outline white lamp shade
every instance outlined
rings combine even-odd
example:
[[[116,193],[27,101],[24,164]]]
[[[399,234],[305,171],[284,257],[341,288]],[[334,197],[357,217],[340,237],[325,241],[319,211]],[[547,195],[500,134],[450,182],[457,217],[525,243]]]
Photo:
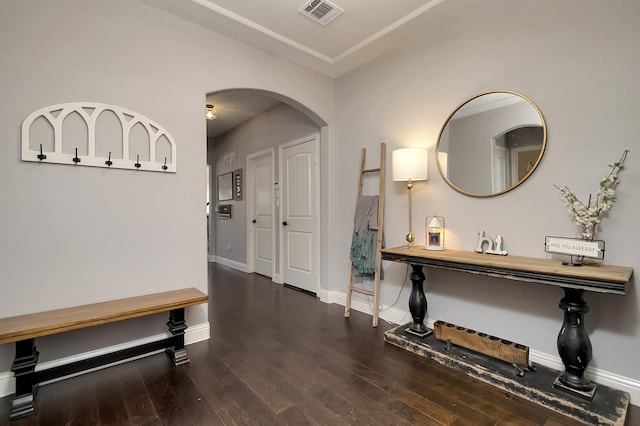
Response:
[[[404,148],[400,149],[397,149],[392,152],[392,161],[393,181],[420,181],[428,179],[428,150],[425,148]]]

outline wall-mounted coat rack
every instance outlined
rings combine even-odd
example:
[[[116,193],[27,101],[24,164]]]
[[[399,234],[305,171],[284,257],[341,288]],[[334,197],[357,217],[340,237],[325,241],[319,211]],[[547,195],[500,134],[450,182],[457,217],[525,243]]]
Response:
[[[44,107],[33,112],[22,123],[22,144],[21,157],[23,161],[138,170],[145,171],[176,172],[176,144],[172,137],[165,129],[141,114],[117,106],[91,102],[71,102]]]

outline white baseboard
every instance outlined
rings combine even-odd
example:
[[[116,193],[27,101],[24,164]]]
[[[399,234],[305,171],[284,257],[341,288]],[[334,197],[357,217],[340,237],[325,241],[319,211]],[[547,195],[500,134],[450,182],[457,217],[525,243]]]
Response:
[[[232,268],[244,272],[249,273],[253,271],[249,271],[246,263],[241,263],[233,260],[218,256],[209,256],[210,261],[227,266]]]
[[[41,363],[37,365],[36,370],[37,371],[55,367],[125,349],[140,345],[157,341],[170,337],[170,333],[167,332],[128,342],[59,359]],[[192,326],[189,326],[185,332],[185,345],[196,343],[210,338],[210,322],[206,322]],[[0,397],[15,393],[15,382],[12,371],[0,373]],[[150,356],[164,351],[164,349],[153,352],[91,369],[72,375],[59,378],[45,383],[49,383],[71,377],[106,368],[115,365]]]
[[[206,322],[194,325],[189,325],[185,333],[185,345],[188,345],[202,341],[210,339],[210,324],[208,321]]]
[[[404,311],[395,307],[382,305],[381,309],[378,312],[378,318],[382,319],[390,324],[402,324],[411,320],[411,315],[408,311]],[[322,290],[320,296],[320,300],[326,303],[335,303],[344,306],[347,302],[347,295],[340,291],[330,291]],[[373,315],[373,309],[372,302],[363,299],[362,296],[354,294],[351,300],[351,309],[369,315]]]
[[[331,292],[327,290],[321,288],[320,295],[320,301],[329,304],[335,303],[339,304],[341,303],[331,300],[331,296],[333,292]],[[344,303],[341,304],[344,306]]]
[[[9,371],[8,372],[0,373],[0,397],[2,397],[15,393],[15,381],[13,376],[13,372]]]
[[[225,258],[219,257],[212,255],[208,255],[208,261],[214,263],[218,263],[246,273],[253,273],[254,271],[249,270],[248,265],[235,261]],[[283,279],[281,274],[277,274],[273,273],[272,282],[279,284],[283,284]]]
[[[381,309],[379,311],[379,318],[391,324],[402,324],[410,321],[411,317],[409,311],[405,311],[397,308],[382,305]],[[358,294],[353,294],[351,304],[351,308],[356,311],[371,315],[373,314],[372,301],[367,300],[364,296]],[[328,303],[335,303],[344,306],[346,303],[346,294],[338,291],[330,291],[322,290],[321,297],[321,301]],[[432,323],[427,322],[427,326],[432,326]]]
[[[640,381],[628,378],[620,375],[596,368],[589,368],[586,370],[586,374],[593,382],[629,393],[631,404],[640,406]],[[556,355],[552,355],[530,349],[530,362],[556,370],[564,371],[564,366],[560,358]],[[411,316],[409,310],[405,311],[392,307],[390,308],[383,305],[379,313],[379,318],[384,320],[392,324],[403,324],[411,321]],[[322,291],[321,297],[321,301],[328,303],[335,303],[344,306],[346,303],[346,293],[337,291]],[[363,297],[355,293],[352,297],[351,309],[370,315],[372,315],[372,308],[369,302],[361,298]],[[426,318],[425,323],[429,328],[433,328],[434,319]]]

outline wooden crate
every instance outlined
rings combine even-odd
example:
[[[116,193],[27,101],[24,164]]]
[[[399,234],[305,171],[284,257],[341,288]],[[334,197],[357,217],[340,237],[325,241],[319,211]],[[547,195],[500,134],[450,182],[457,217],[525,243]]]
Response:
[[[526,346],[483,333],[479,333],[473,330],[439,320],[434,323],[434,334],[437,339],[450,342],[456,345],[514,364],[521,366],[529,366],[529,348]]]

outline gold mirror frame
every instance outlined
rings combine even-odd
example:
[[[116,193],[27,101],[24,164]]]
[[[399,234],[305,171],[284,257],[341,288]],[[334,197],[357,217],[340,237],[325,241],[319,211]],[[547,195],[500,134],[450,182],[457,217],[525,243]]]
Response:
[[[535,171],[541,160],[546,149],[547,137],[547,129],[545,120],[540,110],[531,99],[519,93],[505,90],[496,90],[481,93],[467,100],[457,107],[448,117],[440,131],[436,148],[436,162],[440,173],[444,180],[455,190],[465,195],[474,197],[483,198],[501,195],[521,185]],[[497,95],[492,97],[497,99],[504,95],[503,102],[514,101],[514,96],[522,99],[518,101],[523,105],[525,100],[532,109],[528,113],[533,117],[537,113],[538,122],[511,123],[507,128],[501,129],[501,132],[492,134],[489,149],[489,160],[494,161],[494,146],[497,135],[505,135],[515,129],[526,127],[542,128],[542,140],[538,155],[534,163],[529,161],[526,173],[514,183],[510,183],[503,189],[497,190],[493,189],[495,177],[491,163],[488,168],[489,177],[492,188],[491,192],[483,193],[476,193],[468,188],[462,188],[452,182],[448,175],[451,157],[445,161],[442,156],[443,134],[450,131],[449,125],[457,114],[464,116],[463,109],[474,104],[480,104],[479,98],[484,97],[488,99],[487,95]],[[447,139],[447,157],[451,149],[451,141]],[[500,112],[499,108],[494,108],[493,113]],[[506,105],[500,108],[507,108]],[[498,100],[495,105],[499,105]]]

